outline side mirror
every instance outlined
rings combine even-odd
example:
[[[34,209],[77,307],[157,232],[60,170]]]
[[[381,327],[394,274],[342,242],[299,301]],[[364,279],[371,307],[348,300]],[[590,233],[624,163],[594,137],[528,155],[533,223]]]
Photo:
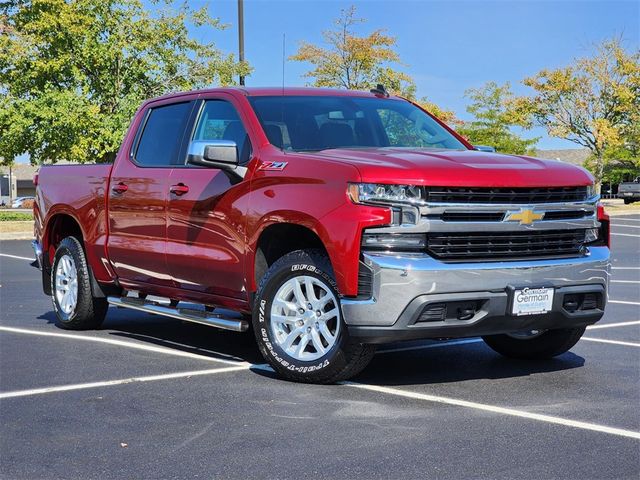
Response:
[[[235,183],[243,179],[247,169],[239,166],[239,158],[237,145],[234,141],[224,140],[194,140],[189,145],[187,161],[188,164],[220,169]]]
[[[496,148],[492,146],[478,145],[474,145],[474,149],[478,151],[494,153],[496,152]]]

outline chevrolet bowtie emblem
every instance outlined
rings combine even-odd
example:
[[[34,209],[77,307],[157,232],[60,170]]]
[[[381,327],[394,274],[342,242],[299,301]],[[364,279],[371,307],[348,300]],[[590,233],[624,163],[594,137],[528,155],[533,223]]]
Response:
[[[504,221],[519,221],[521,225],[528,225],[532,224],[535,220],[540,220],[545,216],[544,212],[536,212],[531,209],[521,209],[520,211],[514,212],[507,212],[507,214]]]

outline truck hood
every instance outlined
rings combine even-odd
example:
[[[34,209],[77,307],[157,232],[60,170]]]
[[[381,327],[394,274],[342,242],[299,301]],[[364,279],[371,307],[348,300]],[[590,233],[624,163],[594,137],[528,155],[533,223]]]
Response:
[[[391,148],[368,148],[350,149],[346,148],[314,152],[313,156],[353,165],[360,173],[362,182],[407,184],[434,186],[501,187],[580,186],[593,183],[593,177],[583,168],[558,161],[542,160],[524,156],[507,155],[470,150],[460,151],[456,150]]]

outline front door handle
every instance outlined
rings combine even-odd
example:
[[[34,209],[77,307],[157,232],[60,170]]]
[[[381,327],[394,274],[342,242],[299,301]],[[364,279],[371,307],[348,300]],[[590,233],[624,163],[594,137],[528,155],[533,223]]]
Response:
[[[112,187],[112,190],[114,193],[121,194],[127,191],[128,190],[128,186],[125,183],[121,182]]]
[[[171,186],[170,188],[170,192],[175,195],[180,196],[185,194],[189,192],[189,188],[188,186],[183,184],[184,183],[179,183],[179,184]]]

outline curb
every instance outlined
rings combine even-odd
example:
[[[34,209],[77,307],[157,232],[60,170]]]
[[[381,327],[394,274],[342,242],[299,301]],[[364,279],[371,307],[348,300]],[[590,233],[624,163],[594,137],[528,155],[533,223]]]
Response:
[[[29,232],[30,233],[24,232],[8,232],[4,233],[0,233],[0,241],[13,240],[33,240],[34,238],[33,233]]]

